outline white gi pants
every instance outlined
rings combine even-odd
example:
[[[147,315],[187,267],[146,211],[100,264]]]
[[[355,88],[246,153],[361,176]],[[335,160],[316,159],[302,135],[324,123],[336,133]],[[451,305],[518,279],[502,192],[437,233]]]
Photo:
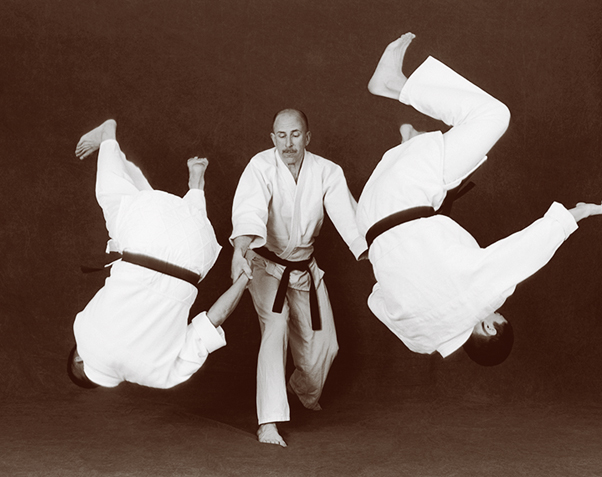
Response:
[[[488,152],[504,133],[508,127],[510,112],[504,104],[473,84],[433,57],[429,57],[410,77],[402,89],[399,101],[413,107],[418,111],[454,127],[443,134],[445,155],[443,177],[449,188],[456,187],[460,181],[476,169],[485,159]]]
[[[126,195],[134,195],[143,190],[153,190],[141,171],[136,165],[126,159],[116,140],[106,140],[101,143],[98,156],[96,187],[96,194],[97,200],[103,211],[109,236],[115,239],[116,223],[122,197]]]
[[[328,295],[323,279],[316,287],[322,330],[312,331],[309,292],[288,287],[282,314],[271,312],[280,280],[266,273],[266,260],[256,254],[252,261],[253,280],[248,285],[259,320],[262,337],[258,359],[256,404],[259,424],[275,422],[290,421],[290,415],[285,378],[287,347],[289,341],[295,366],[295,370],[290,379],[289,384],[304,406],[311,409],[317,406],[329,370],[338,350],[334,320]]]

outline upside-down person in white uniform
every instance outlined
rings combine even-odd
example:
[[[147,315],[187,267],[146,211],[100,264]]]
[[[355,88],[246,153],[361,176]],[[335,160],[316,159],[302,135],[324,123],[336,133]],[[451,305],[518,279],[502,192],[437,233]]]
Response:
[[[139,168],[127,160],[116,140],[116,122],[109,120],[81,137],[75,153],[82,160],[98,149],[96,196],[103,211],[110,239],[107,250],[122,253],[121,259],[113,263],[105,284],[76,318],[74,324],[75,345],[68,359],[68,372],[73,382],[82,387],[114,387],[124,381],[157,388],[169,388],[185,381],[203,365],[209,354],[226,344],[222,324],[235,308],[248,282],[248,276],[243,274],[207,311],[199,314],[188,324],[189,312],[197,296],[197,286],[214,264],[221,249],[207,216],[204,188],[207,159],[195,157],[188,160],[189,176],[189,190],[183,198],[152,189]]]
[[[369,255],[377,282],[368,300],[371,311],[413,352],[428,354],[439,352],[444,358],[462,347],[475,362],[489,367],[505,361],[512,348],[513,332],[509,322],[496,312],[520,283],[545,265],[564,241],[577,229],[577,222],[585,217],[602,214],[602,205],[581,203],[569,210],[555,201],[544,216],[523,230],[484,248],[463,228],[447,216],[438,213],[447,195],[485,161],[485,156],[507,129],[511,115],[506,106],[431,56],[407,79],[402,72],[403,57],[415,35],[406,33],[387,47],[368,85],[370,93],[396,100],[413,107],[420,112],[452,126],[446,133],[436,132],[420,133],[409,124],[401,125],[401,144],[386,152],[366,184],[358,202],[357,225],[370,246]]]
[[[233,204],[233,231],[230,239],[233,245],[232,278],[236,279],[241,273],[253,274],[249,288],[259,319],[262,336],[257,369],[257,411],[259,426],[257,433],[259,442],[287,446],[275,423],[291,420],[286,389],[295,394],[306,408],[320,411],[319,399],[329,370],[338,350],[333,314],[321,271],[312,256],[314,240],[320,232],[326,210],[335,227],[356,258],[366,251],[366,242],[359,235],[355,218],[356,203],[349,190],[341,166],[306,150],[311,137],[306,116],[300,111],[288,108],[275,115],[271,137],[275,147],[259,153],[251,159],[240,178]],[[289,341],[296,369],[287,384],[285,380],[286,352]]]

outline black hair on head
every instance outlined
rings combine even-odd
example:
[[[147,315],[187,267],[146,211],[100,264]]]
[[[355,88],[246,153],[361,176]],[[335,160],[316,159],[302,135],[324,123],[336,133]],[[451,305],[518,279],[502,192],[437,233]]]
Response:
[[[514,341],[514,335],[512,326],[507,320],[502,323],[492,323],[497,331],[496,334],[488,338],[472,334],[463,346],[464,350],[471,359],[478,364],[484,366],[494,366],[502,363],[509,355],[512,349]]]
[[[71,350],[68,357],[67,364],[67,373],[72,382],[78,386],[87,389],[91,389],[99,386],[86,377],[82,378],[75,375],[73,371],[74,362],[74,358],[76,350],[76,345]]]

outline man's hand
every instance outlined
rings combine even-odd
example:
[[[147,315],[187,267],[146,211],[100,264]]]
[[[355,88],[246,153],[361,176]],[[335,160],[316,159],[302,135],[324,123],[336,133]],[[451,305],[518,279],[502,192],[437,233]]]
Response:
[[[242,251],[239,249],[234,249],[231,267],[231,278],[234,283],[238,279],[241,274],[245,274],[249,280],[252,279],[252,273],[251,268],[246,258],[242,255]]]
[[[234,282],[244,273],[250,281],[252,278],[252,274],[250,265],[245,257],[248,250],[255,236],[241,235],[243,236],[238,236],[233,239],[233,255],[231,267],[231,280]]]
[[[583,219],[595,215],[602,215],[602,204],[595,204],[579,202],[574,208],[568,210],[574,216],[576,223]]]

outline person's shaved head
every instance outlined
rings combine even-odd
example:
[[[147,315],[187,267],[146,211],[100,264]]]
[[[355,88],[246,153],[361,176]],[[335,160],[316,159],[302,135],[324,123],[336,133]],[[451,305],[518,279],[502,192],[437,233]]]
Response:
[[[304,132],[309,132],[309,126],[307,117],[304,112],[296,109],[288,109],[284,109],[278,112],[274,115],[273,122],[273,132],[276,132],[274,128],[277,119],[282,115],[289,115],[296,116],[302,123],[304,127]]]

